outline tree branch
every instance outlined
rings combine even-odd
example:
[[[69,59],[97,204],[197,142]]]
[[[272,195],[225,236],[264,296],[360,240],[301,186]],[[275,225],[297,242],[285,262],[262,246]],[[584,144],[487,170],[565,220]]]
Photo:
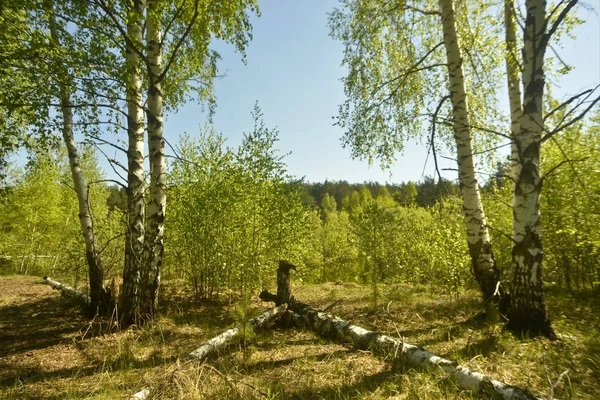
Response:
[[[171,66],[175,59],[180,48],[189,35],[194,24],[196,20],[199,15],[198,5],[200,0],[195,0],[194,5],[194,13],[183,35],[179,39],[174,48],[171,54],[171,56],[164,69],[158,77],[158,81],[162,81],[168,72]]]
[[[440,184],[442,183],[442,179],[438,164],[434,138],[435,138],[436,122],[437,116],[443,105],[451,96],[448,94],[441,99],[437,106],[435,111],[432,116],[432,124],[430,141],[431,145],[434,162],[435,169],[437,173]]]
[[[600,100],[600,95],[591,102],[589,106],[578,115],[574,118],[568,122],[558,126],[553,130],[545,135],[540,142],[542,143],[550,138],[556,134],[562,131],[582,119]],[[580,105],[584,103],[583,101],[572,109],[569,114],[575,110]]]
[[[590,158],[589,157],[585,157],[581,159],[566,159],[560,162],[556,165],[548,170],[541,178],[542,181],[546,179],[556,170],[563,165],[567,163],[577,162],[581,162],[586,160]]]
[[[175,13],[171,19],[169,21],[166,26],[163,33],[163,38],[161,41],[161,47],[164,46],[165,42],[165,38],[167,37],[170,30],[175,20],[176,20],[182,16],[184,8],[185,4],[186,6],[187,0],[183,0],[180,7],[178,7]]]
[[[91,142],[91,140],[95,140],[112,147],[123,152],[123,153],[127,153],[127,149],[124,148],[106,140],[95,136],[90,135],[90,137],[88,141],[89,142],[92,144],[96,145],[96,143]]]
[[[548,44],[551,37],[555,32],[571,10],[578,2],[578,0],[569,0],[568,4],[564,8],[558,16],[551,27],[545,35],[541,38],[540,45],[540,49],[545,48]],[[549,21],[552,16],[566,0],[561,0],[561,2],[551,11],[546,19],[546,25]]]
[[[128,47],[132,49],[140,58],[147,65],[149,64],[147,59],[141,50],[135,44],[131,39],[118,20],[114,14],[103,0],[93,0],[107,15],[113,22],[115,27],[119,32],[126,42]]]

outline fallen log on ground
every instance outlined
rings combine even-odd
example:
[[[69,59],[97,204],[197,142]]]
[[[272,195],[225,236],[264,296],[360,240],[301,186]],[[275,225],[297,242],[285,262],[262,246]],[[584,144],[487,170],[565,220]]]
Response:
[[[217,336],[199,347],[191,353],[186,356],[185,359],[195,359],[201,361],[205,359],[210,355],[224,348],[237,338],[243,336],[244,330],[249,327],[254,330],[264,326],[276,316],[281,314],[287,310],[288,304],[283,304],[281,305],[269,310],[258,316],[249,320],[245,325],[239,325]]]
[[[296,303],[290,306],[291,311],[297,314],[309,328],[321,336],[347,342],[352,342],[358,349],[369,350],[382,355],[391,357],[395,361],[404,362],[410,366],[422,369],[434,369],[441,370],[455,380],[460,387],[481,394],[486,394],[508,400],[536,400],[540,399],[528,391],[493,379],[480,373],[472,371],[454,362],[435,355],[417,346],[406,343],[398,339],[387,336],[377,332],[372,332],[327,313],[317,311],[302,303]]]
[[[368,350],[390,358],[394,362],[403,362],[412,367],[423,369],[434,369],[441,370],[455,380],[460,387],[481,394],[487,394],[497,398],[509,400],[541,400],[525,389],[503,383],[477,372],[472,371],[452,361],[444,359],[419,347],[385,335],[377,332],[372,332],[327,313],[318,311],[303,303],[295,302],[291,294],[289,275],[289,268],[280,262],[277,279],[278,285],[287,285],[283,288],[278,287],[277,296],[265,290],[259,295],[262,300],[276,302],[289,301],[288,314],[295,323],[299,321],[321,336],[345,342],[352,342],[358,349]],[[286,298],[280,298],[282,293]]]
[[[266,311],[260,315],[249,320],[245,324],[241,324],[233,328],[226,331],[203,344],[185,357],[186,360],[204,361],[207,357],[224,349],[235,340],[241,338],[245,333],[246,329],[256,330],[264,327],[276,317],[281,315],[287,310],[288,304],[283,304]],[[131,396],[130,400],[144,400],[150,395],[151,389],[145,388]]]
[[[53,289],[61,291],[62,296],[73,298],[79,301],[84,303],[86,306],[90,306],[91,302],[90,298],[87,294],[77,290],[67,285],[63,284],[48,277],[44,277],[44,282],[52,287]]]

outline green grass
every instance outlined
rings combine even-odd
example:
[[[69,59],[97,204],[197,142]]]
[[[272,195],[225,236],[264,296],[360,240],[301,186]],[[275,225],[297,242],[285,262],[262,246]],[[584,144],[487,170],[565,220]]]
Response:
[[[219,399],[228,398],[257,399],[447,399],[470,399],[478,397],[457,387],[452,380],[441,374],[393,367],[384,360],[343,343],[333,343],[306,332],[277,328],[249,337],[244,349],[238,345],[203,364],[177,361],[202,343],[229,328],[241,318],[254,315],[268,306],[257,301],[248,303],[248,309],[227,302],[193,303],[174,286],[162,291],[170,296],[162,301],[162,315],[153,327],[119,332],[110,319],[98,319],[90,323],[77,307],[33,277],[0,277],[0,382],[0,399],[104,399],[127,398],[144,387],[153,387],[153,399]],[[322,309],[337,301],[331,312],[359,326],[392,335],[504,382],[525,387],[539,395],[568,399],[600,399],[600,301],[592,296],[548,292],[547,301],[555,330],[561,339],[554,342],[543,339],[519,339],[504,330],[501,324],[488,322],[482,318],[478,294],[473,291],[462,292],[458,298],[431,292],[429,288],[401,285],[379,286],[378,306],[373,305],[370,286],[328,283],[321,285],[294,286],[294,294],[297,299]]]

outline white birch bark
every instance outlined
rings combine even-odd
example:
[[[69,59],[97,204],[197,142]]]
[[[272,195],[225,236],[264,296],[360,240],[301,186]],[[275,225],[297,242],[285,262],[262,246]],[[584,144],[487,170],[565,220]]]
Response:
[[[540,225],[540,197],[542,182],[540,172],[540,156],[541,142],[544,124],[543,115],[543,98],[545,81],[544,74],[544,62],[545,48],[543,44],[545,32],[545,0],[527,0],[524,36],[522,83],[524,89],[523,110],[520,120],[520,128],[516,138],[520,164],[513,196],[513,238],[512,261],[514,267],[507,326],[514,331],[526,333],[533,335],[541,334],[551,337],[555,337],[548,318],[543,297],[542,276],[542,247]]]
[[[468,245],[470,253],[475,277],[486,301],[492,300],[495,296],[500,276],[493,257],[491,240],[486,225],[486,221],[480,195],[473,155],[471,132],[463,72],[461,52],[459,47],[452,0],[439,0],[445,48],[447,56],[450,92],[452,105],[453,125],[454,134],[457,150],[459,181],[462,196]]]
[[[143,20],[145,5],[145,0],[134,0],[129,13],[127,28],[127,33],[131,42],[127,44],[126,62],[127,70],[128,144],[127,156],[128,160],[128,184],[127,188],[128,202],[128,223],[123,278],[122,295],[120,301],[120,311],[124,325],[129,325],[136,320],[138,312],[144,243],[145,219],[144,184],[144,121],[141,64],[140,56],[132,46],[136,47],[139,52],[143,46]]]
[[[244,331],[249,328],[254,330],[265,327],[271,321],[285,312],[288,306],[287,304],[283,304],[272,309],[266,311],[260,315],[249,320],[244,325],[240,325],[228,330],[205,343],[186,356],[185,358],[190,360],[203,361],[209,356],[224,349],[230,344],[244,335]],[[148,397],[151,393],[151,388],[144,388],[131,396],[131,400],[142,400]]]
[[[163,128],[163,103],[162,80],[161,74],[163,70],[160,5],[157,0],[149,0],[147,4],[146,38],[148,69],[148,90],[147,101],[148,107],[147,118],[148,122],[147,126],[149,149],[150,173],[150,196],[145,237],[145,246],[144,257],[146,282],[142,299],[141,312],[151,318],[155,314],[157,303],[161,269],[164,250],[163,243],[163,236],[166,201],[166,182]]]
[[[73,116],[70,89],[65,81],[68,77],[65,69],[59,82],[59,92],[63,121],[62,134],[64,142],[68,152],[69,163],[75,191],[78,198],[79,218],[83,236],[85,240],[91,301],[90,308],[92,315],[98,312],[106,312],[110,307],[110,297],[104,285],[103,268],[102,262],[98,253],[98,248],[93,228],[93,223],[89,208],[87,187],[80,164],[80,159],[73,133]],[[51,0],[49,4],[52,10],[49,21],[51,37],[55,45],[61,47]]]
[[[493,379],[480,373],[472,371],[454,362],[435,355],[422,348],[409,344],[397,339],[353,325],[335,316],[315,310],[303,304],[297,303],[291,306],[292,311],[297,313],[306,325],[318,334],[325,337],[347,342],[351,342],[360,349],[367,350],[405,362],[410,366],[426,370],[431,369],[442,371],[449,376],[462,388],[481,394],[491,395],[495,398],[518,400],[529,400],[540,399],[528,391]]]
[[[90,297],[86,294],[71,287],[63,284],[48,277],[44,277],[44,282],[52,287],[53,289],[61,291],[61,294],[67,297],[73,298],[83,303],[87,306],[91,306],[91,301]]]
[[[272,309],[266,311],[260,315],[251,319],[244,325],[239,325],[219,335],[202,345],[186,356],[186,359],[194,359],[200,361],[204,360],[210,355],[215,353],[222,349],[223,349],[233,341],[243,336],[245,329],[250,328],[254,330],[264,327],[268,323],[273,320],[273,318],[280,315],[287,310],[288,304],[283,304]]]
[[[520,126],[520,120],[522,113],[522,107],[521,92],[519,78],[519,57],[517,49],[517,44],[514,15],[514,0],[505,0],[504,4],[505,34],[505,43],[506,47],[505,60],[511,122],[511,155],[510,174],[513,190],[514,191],[516,179],[519,173],[520,166],[517,147],[515,139],[519,132]]]

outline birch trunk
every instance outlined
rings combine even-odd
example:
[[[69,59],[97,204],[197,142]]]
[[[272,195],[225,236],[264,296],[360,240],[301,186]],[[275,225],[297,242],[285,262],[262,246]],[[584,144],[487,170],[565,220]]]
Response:
[[[128,137],[128,184],[127,188],[128,202],[128,224],[126,237],[125,260],[122,291],[120,302],[120,311],[123,324],[127,326],[135,322],[139,313],[138,307],[139,301],[144,243],[145,214],[144,191],[144,123],[142,85],[140,58],[132,45],[141,51],[143,44],[143,15],[145,7],[145,0],[134,0],[129,15],[127,29],[132,44],[128,44],[126,56],[127,68]]]
[[[79,219],[85,241],[89,280],[90,296],[90,311],[92,316],[98,313],[106,313],[111,307],[111,298],[104,285],[103,266],[98,250],[96,239],[93,229],[93,222],[89,210],[87,189],[80,163],[80,159],[73,133],[73,114],[70,96],[70,87],[61,79],[58,83],[63,122],[62,135],[68,152],[69,162],[75,191],[77,195],[79,211]],[[55,16],[51,11],[49,23],[51,36],[56,46],[60,45]],[[62,78],[67,80],[67,74],[65,70]],[[52,2],[48,3],[53,6]]]
[[[468,107],[462,65],[462,59],[457,37],[453,5],[451,0],[439,0],[439,4],[443,28],[444,41],[447,57],[453,120],[453,127],[457,150],[459,181],[462,196],[468,245],[475,276],[486,303],[503,296],[502,288],[499,284],[500,274],[494,260],[491,241],[486,225],[486,221],[481,200],[474,162],[470,127],[468,115]]]
[[[148,134],[150,170],[150,196],[145,237],[144,262],[145,266],[145,277],[144,292],[142,296],[141,312],[148,318],[152,318],[156,311],[160,281],[160,275],[164,251],[163,240],[164,223],[166,202],[166,181],[163,132],[163,112],[162,73],[163,69],[160,4],[155,0],[148,1],[146,44],[147,48],[148,70],[148,92],[147,99],[148,109],[147,116],[148,124],[147,128]]]
[[[401,360],[411,366],[423,369],[431,369],[440,370],[454,379],[460,387],[481,394],[485,394],[495,398],[517,400],[531,400],[540,399],[528,391],[493,379],[480,373],[474,372],[449,360],[444,359],[416,346],[409,344],[397,339],[353,325],[332,315],[315,310],[301,303],[290,304],[291,310],[299,315],[304,324],[320,335],[325,337],[353,343],[360,349],[373,351],[382,355]]]
[[[544,61],[545,47],[542,43],[545,33],[545,10],[546,2],[542,0],[526,0],[527,14],[525,24],[524,37],[522,82],[524,90],[523,110],[520,120],[520,128],[516,140],[520,164],[513,196],[513,237],[512,260],[514,270],[511,290],[510,305],[507,316],[509,320],[507,325],[509,329],[534,336],[540,334],[550,337],[555,337],[548,318],[543,296],[542,273],[542,247],[540,227],[540,195],[542,183],[540,172],[540,158],[541,140],[544,126],[543,113],[543,98],[545,81],[544,74]]]
[[[517,44],[514,15],[514,0],[505,0],[504,4],[505,34],[505,42],[506,48],[505,59],[511,121],[511,153],[510,176],[514,192],[515,185],[520,167],[516,142],[516,138],[519,133],[520,125],[520,120],[522,113],[522,106],[520,85],[519,78],[519,58],[517,50]]]

